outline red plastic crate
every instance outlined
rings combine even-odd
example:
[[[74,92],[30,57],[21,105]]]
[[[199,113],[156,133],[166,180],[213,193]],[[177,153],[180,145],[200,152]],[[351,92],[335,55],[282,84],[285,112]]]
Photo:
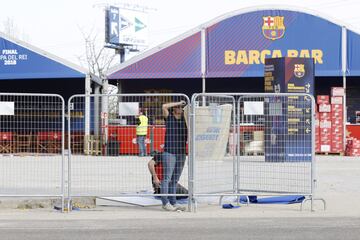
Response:
[[[345,91],[343,87],[332,87],[331,90],[331,96],[343,96],[345,95]]]
[[[328,95],[318,95],[317,98],[317,104],[329,104],[330,96]]]
[[[333,105],[334,104],[338,104],[342,105],[343,103],[343,97],[335,96],[336,97],[331,97],[331,104]]]
[[[320,104],[319,107],[319,111],[320,113],[327,112],[331,112],[331,108],[332,109],[330,104]]]

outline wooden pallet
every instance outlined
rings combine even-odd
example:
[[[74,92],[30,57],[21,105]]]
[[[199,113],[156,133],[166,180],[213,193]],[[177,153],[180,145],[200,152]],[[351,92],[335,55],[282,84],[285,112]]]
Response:
[[[255,152],[247,152],[243,154],[246,156],[264,156],[264,152],[257,152],[253,151]]]
[[[344,156],[345,155],[344,152],[316,152],[317,155],[321,155],[332,156],[330,155]]]

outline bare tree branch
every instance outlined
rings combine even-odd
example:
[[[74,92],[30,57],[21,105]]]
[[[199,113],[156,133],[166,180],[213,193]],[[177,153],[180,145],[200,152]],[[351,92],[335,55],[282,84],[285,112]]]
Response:
[[[105,72],[111,67],[114,62],[116,55],[114,54],[112,48],[111,50],[106,48],[102,45],[100,45],[100,41],[98,41],[98,34],[94,33],[94,29],[91,29],[89,32],[81,31],[84,39],[85,45],[85,57],[78,57],[81,64],[84,65],[89,69],[90,73],[95,75],[101,78],[105,78]]]

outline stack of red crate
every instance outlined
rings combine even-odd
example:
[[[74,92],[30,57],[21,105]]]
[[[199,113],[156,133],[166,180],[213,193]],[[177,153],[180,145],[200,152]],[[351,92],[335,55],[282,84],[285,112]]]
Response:
[[[332,128],[331,137],[331,152],[338,153],[340,153],[344,151],[343,147],[344,145],[344,131],[343,124],[344,120],[343,117],[344,113],[343,110],[343,106],[344,88],[338,87],[333,87],[331,90],[331,124]]]
[[[315,126],[315,152],[320,152],[320,130],[319,117],[319,113],[316,107],[316,111]]]
[[[331,98],[327,95],[318,95],[317,97],[317,101],[319,113],[319,147],[318,145],[319,152],[331,152],[331,106],[329,101],[330,99]]]
[[[331,134],[332,134],[331,139],[331,151],[334,152],[343,152],[344,139],[343,122],[343,105],[341,104],[331,104],[331,113],[332,111],[331,118],[332,131]]]
[[[356,138],[352,137],[351,137],[347,139],[346,151],[346,155],[349,156],[360,156],[360,140]]]

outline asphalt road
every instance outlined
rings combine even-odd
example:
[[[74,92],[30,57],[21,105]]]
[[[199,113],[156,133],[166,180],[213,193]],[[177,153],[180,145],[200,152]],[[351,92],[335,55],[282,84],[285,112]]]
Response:
[[[360,235],[360,218],[316,218],[312,217],[308,218],[240,218],[234,218],[174,219],[128,219],[104,220],[0,220],[0,235],[2,240],[15,240],[24,239],[28,240],[71,239],[81,240],[122,239],[154,239],[158,240],[165,239],[177,240],[192,239],[204,239],[208,240],[229,239],[267,239],[284,239],[288,240],[295,239],[315,239],[319,240],[344,239],[354,239],[358,240]]]

